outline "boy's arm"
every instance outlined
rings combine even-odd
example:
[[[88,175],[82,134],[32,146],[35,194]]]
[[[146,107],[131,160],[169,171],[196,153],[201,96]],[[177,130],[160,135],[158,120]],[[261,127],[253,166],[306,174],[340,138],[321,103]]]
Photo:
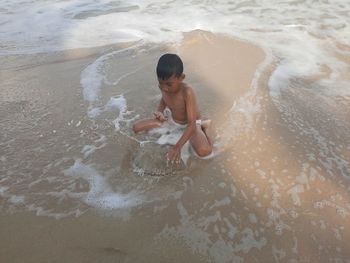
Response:
[[[185,91],[185,97],[186,111],[188,124],[182,135],[177,143],[176,142],[175,148],[177,148],[181,150],[182,146],[189,140],[195,131],[196,129],[196,121],[197,115],[196,100],[195,95],[192,89],[192,88],[187,87]]]
[[[161,120],[159,121],[163,121],[167,120],[167,118],[163,116],[165,115],[163,113],[166,107],[165,101],[164,101],[162,97],[159,104],[159,105],[156,112],[153,113],[156,119]]]
[[[166,107],[166,105],[162,97],[159,104],[159,105],[157,109],[157,111],[163,113],[163,112]]]

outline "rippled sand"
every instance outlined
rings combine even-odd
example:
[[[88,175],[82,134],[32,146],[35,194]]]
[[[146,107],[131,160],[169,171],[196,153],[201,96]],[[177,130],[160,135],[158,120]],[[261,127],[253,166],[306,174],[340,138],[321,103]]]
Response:
[[[4,57],[1,69],[0,108],[0,210],[0,234],[3,238],[0,244],[0,262],[48,262],[53,261],[76,262],[349,262],[350,171],[349,166],[350,153],[349,98],[339,96],[337,104],[313,93],[312,79],[295,79],[290,84],[295,89],[271,90],[268,85],[280,75],[270,76],[278,62],[267,58],[260,49],[245,42],[201,31],[188,33],[180,45],[166,46],[137,43],[93,49],[74,50],[53,54],[42,54]],[[196,91],[202,114],[214,120],[210,131],[216,146],[215,157],[202,161],[191,154],[186,167],[171,167],[172,173],[164,176],[149,176],[135,172],[135,167],[149,167],[155,171],[163,171],[166,166],[161,162],[167,146],[157,145],[153,137],[143,134],[136,136],[129,130],[133,120],[150,114],[156,106],[159,98],[154,68],[159,55],[167,51],[178,52],[185,62],[186,80]],[[90,92],[98,92],[89,100]],[[151,143],[138,143],[149,139]]]

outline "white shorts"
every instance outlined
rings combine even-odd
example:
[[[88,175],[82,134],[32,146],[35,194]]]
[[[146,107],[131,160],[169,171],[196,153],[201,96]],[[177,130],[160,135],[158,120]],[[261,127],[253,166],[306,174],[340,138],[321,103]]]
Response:
[[[187,126],[187,124],[180,124],[173,120],[175,119],[172,118],[172,114],[170,109],[168,108],[167,107],[164,111],[164,116],[168,119],[167,121],[171,124],[175,125],[180,128],[186,128]],[[202,120],[198,119],[200,120],[196,120],[196,125],[197,125],[201,126]]]

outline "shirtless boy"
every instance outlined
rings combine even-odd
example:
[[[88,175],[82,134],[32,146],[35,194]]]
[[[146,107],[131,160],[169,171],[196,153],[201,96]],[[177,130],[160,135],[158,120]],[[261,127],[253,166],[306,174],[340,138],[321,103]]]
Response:
[[[177,123],[183,125],[187,125],[182,135],[176,144],[168,151],[167,156],[168,160],[172,162],[179,163],[181,159],[181,147],[189,140],[193,148],[199,156],[203,157],[209,155],[212,151],[212,145],[206,131],[210,121],[201,121],[198,107],[193,89],[183,82],[185,76],[183,73],[183,64],[179,56],[175,54],[165,54],[159,58],[156,70],[160,89],[162,96],[157,110],[154,114],[154,118],[139,120],[133,126],[134,132],[147,131],[151,129],[160,127],[167,119],[164,115],[164,111],[166,107],[170,109],[173,120]]]

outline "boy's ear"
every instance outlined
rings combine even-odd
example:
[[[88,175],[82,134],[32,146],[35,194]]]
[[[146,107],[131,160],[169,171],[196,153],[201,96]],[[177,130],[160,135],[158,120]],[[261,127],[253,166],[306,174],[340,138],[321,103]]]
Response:
[[[184,80],[186,76],[184,73],[182,73],[181,78],[181,80]]]

